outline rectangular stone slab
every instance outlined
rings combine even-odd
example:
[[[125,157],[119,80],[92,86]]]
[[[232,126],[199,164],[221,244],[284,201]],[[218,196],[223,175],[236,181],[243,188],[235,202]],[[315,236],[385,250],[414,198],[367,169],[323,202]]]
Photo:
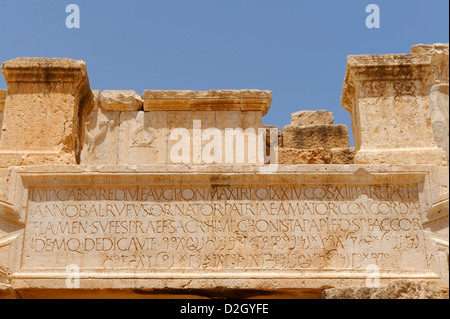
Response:
[[[348,128],[344,125],[320,125],[300,126],[288,125],[283,128],[283,146],[288,148],[301,149],[328,148],[349,148]]]
[[[177,288],[210,289],[218,287],[248,289],[288,289],[317,288],[334,285],[338,279],[342,285],[365,284],[369,274],[367,267],[378,267],[381,280],[408,279],[440,279],[440,271],[431,261],[435,256],[427,247],[428,239],[422,227],[432,192],[426,182],[428,171],[423,167],[391,168],[389,176],[384,173],[387,167],[338,165],[332,169],[321,165],[283,166],[274,174],[260,174],[257,166],[247,166],[237,169],[147,165],[143,166],[107,166],[87,169],[83,166],[14,168],[11,172],[9,200],[11,204],[2,203],[0,214],[0,266],[8,270],[7,279],[14,289],[65,289],[72,270],[77,268],[81,289],[160,289]]]

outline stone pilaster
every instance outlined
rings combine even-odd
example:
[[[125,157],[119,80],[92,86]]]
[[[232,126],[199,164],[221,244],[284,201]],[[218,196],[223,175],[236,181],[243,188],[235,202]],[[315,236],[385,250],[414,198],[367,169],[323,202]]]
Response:
[[[2,69],[8,88],[5,105],[2,133],[0,141],[0,167],[40,164],[76,164],[79,160],[84,132],[83,123],[92,106],[92,97],[85,62],[65,59],[19,58],[4,63]]]
[[[447,165],[445,153],[435,142],[430,118],[430,108],[427,85],[432,71],[431,58],[428,54],[404,54],[400,55],[376,55],[348,56],[347,67],[342,99],[342,106],[351,113],[354,138],[357,152],[354,163],[379,164],[431,164],[443,166]]]

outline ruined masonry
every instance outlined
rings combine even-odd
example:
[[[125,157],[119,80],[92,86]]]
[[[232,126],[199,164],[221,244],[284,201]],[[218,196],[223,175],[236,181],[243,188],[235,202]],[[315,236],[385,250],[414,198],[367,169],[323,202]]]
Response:
[[[175,91],[98,91],[91,90],[85,62],[66,59],[19,58],[3,63],[2,72],[8,88],[0,92],[0,298],[93,298],[230,297],[325,298],[448,298],[449,276],[449,44],[415,45],[410,54],[348,56],[341,105],[351,116],[355,147],[350,147],[348,127],[334,123],[334,115],[327,111],[300,111],[291,115],[291,124],[281,129],[263,125],[262,119],[269,109],[273,93],[259,90]]]

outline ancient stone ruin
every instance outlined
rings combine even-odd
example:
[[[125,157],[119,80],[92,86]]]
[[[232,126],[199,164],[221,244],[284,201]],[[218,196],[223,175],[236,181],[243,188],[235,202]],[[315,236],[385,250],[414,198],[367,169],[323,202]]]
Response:
[[[65,59],[19,58],[3,63],[2,70],[8,90],[0,90],[0,296],[4,298],[190,297],[367,298],[448,298],[449,276],[449,44],[415,45],[411,54],[348,56],[341,104],[351,115],[355,147],[350,147],[348,127],[334,123],[333,114],[327,111],[300,111],[292,115],[291,124],[281,129],[263,125],[262,117],[269,111],[273,93],[259,90],[177,91],[97,91],[91,89],[85,62]]]

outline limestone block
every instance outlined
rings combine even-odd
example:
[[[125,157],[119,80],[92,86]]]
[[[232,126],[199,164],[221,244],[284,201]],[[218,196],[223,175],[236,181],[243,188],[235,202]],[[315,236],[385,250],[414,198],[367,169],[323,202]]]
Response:
[[[0,266],[3,270],[2,282],[21,296],[35,296],[46,290],[63,294],[86,292],[86,297],[93,295],[92,291],[159,291],[163,294],[174,289],[185,293],[197,289],[205,291],[217,289],[271,291],[320,290],[324,287],[348,288],[364,287],[370,274],[367,267],[376,265],[379,269],[380,287],[386,287],[400,280],[434,281],[444,288],[448,262],[438,264],[436,254],[440,253],[423,226],[435,199],[438,170],[434,166],[418,165],[280,165],[276,172],[262,173],[254,166],[132,165],[42,165],[22,167],[10,167],[5,201],[0,201]],[[78,266],[79,288],[67,289],[68,267]],[[422,295],[422,286],[398,286],[394,289],[402,294],[414,287],[410,296]],[[129,118],[136,120],[137,115],[129,114]]]
[[[119,140],[118,151],[118,164],[156,164],[167,163],[168,137],[168,112],[160,111],[142,112],[144,111],[133,112],[120,112],[120,119]]]
[[[389,284],[389,285],[378,288],[369,288],[365,287],[349,288],[342,289],[338,288],[327,289],[323,291],[322,298],[325,299],[449,299],[449,291],[448,287],[444,287],[439,283],[432,281],[416,281],[400,280]]]
[[[181,140],[176,138],[168,140],[168,163],[174,163],[174,159],[181,160],[185,163],[198,164],[206,164],[213,163],[218,164],[228,163],[226,157],[233,158],[233,164],[256,163],[252,158],[257,158],[257,143],[250,143],[248,138],[249,134],[256,138],[258,132],[258,128],[262,128],[262,116],[267,113],[271,102],[271,92],[267,91],[249,90],[186,91],[145,91],[144,93],[144,111],[152,111],[167,112],[167,120],[168,136],[177,129],[186,130],[189,135],[189,150],[183,158],[176,156],[171,156],[171,150],[176,150],[172,155],[181,153],[177,150]],[[226,130],[233,130],[233,134],[242,135],[240,130],[245,131],[243,146],[239,151],[235,149],[238,142],[235,137],[226,138]],[[245,160],[235,162],[238,151],[240,155],[245,152]]]
[[[352,114],[352,126],[357,153],[355,159],[355,163],[379,163],[404,164],[408,163],[425,164],[447,165],[444,151],[438,147],[434,139],[430,118],[427,84],[431,71],[431,57],[426,54],[405,54],[401,55],[376,55],[348,56],[347,67],[342,98],[342,106]]]
[[[158,110],[199,111],[260,111],[263,117],[268,112],[272,98],[272,94],[270,91],[248,90],[222,90],[200,91],[152,91],[146,90],[143,95],[144,101],[144,111]]]
[[[285,147],[279,149],[279,164],[353,164],[354,162],[355,151],[354,148],[339,148],[327,149],[321,148],[300,150],[291,148],[283,148]]]
[[[120,112],[113,111],[109,111],[100,107],[90,113],[86,121],[85,128],[85,136],[83,149],[81,155],[81,164],[86,165],[118,164],[119,127],[120,120],[119,117]]]
[[[6,95],[7,91],[5,90],[0,89],[0,112],[3,112],[4,110],[5,103],[6,97]]]
[[[106,110],[115,111],[138,111],[142,110],[143,106],[143,98],[134,91],[130,90],[104,90],[100,95],[100,106]]]
[[[411,52],[413,54],[423,54],[431,56],[431,62],[432,72],[427,84],[430,86],[436,84],[449,83],[449,44],[439,43],[429,45],[423,44],[419,44],[412,47]]]
[[[0,144],[0,166],[39,164],[47,163],[64,164],[73,164],[79,162],[84,134],[84,122],[93,105],[93,100],[85,65],[84,61],[75,61],[68,59],[19,58],[3,63],[2,71],[8,86]]]
[[[414,54],[424,54],[431,57],[431,65],[432,71],[427,82],[429,94],[430,114],[434,137],[437,144],[440,147],[447,153],[447,163],[449,160],[449,91],[449,44],[438,43],[430,45],[420,44],[413,46],[411,52]]]
[[[283,146],[287,148],[303,149],[326,148],[344,148],[349,147],[348,128],[344,125],[313,125],[300,127],[298,126],[288,125],[283,128]]]
[[[334,121],[334,117],[333,113],[325,110],[321,110],[319,111],[301,111],[291,114],[291,125],[296,126],[319,125],[332,125]]]

